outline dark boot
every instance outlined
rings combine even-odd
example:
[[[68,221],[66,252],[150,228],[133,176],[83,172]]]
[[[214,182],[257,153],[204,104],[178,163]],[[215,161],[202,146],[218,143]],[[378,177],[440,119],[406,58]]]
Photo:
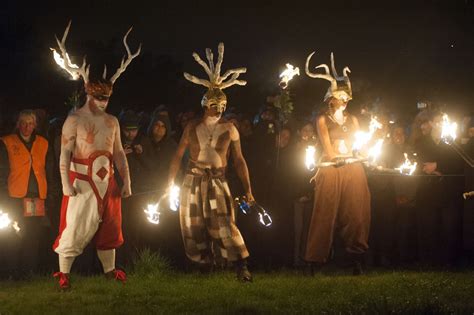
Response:
[[[310,276],[313,277],[319,273],[320,273],[322,268],[324,264],[323,263],[313,262],[309,262],[311,263],[307,263],[305,268],[305,272],[304,272],[306,276]]]
[[[236,272],[237,279],[242,282],[252,282],[252,276],[247,267],[247,263],[245,259],[240,260],[235,262]]]
[[[363,268],[365,260],[365,254],[351,254],[352,261],[353,271],[352,270],[353,275],[358,276],[356,275],[361,275],[364,273]]]

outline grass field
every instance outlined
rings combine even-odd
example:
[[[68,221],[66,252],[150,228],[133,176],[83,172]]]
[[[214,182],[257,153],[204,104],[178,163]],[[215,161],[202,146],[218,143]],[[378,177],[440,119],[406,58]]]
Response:
[[[130,273],[128,283],[123,285],[100,276],[85,277],[73,274],[73,289],[67,292],[58,292],[55,279],[44,276],[21,282],[5,281],[0,283],[0,314],[69,314],[100,313],[129,314],[158,313],[227,313],[279,313],[283,314],[298,313],[386,314],[391,313],[422,313],[426,314],[441,313],[474,314],[474,272],[373,272],[356,277],[340,272],[327,272],[314,277],[307,277],[295,272],[255,273],[253,283],[240,283],[236,281],[232,272],[218,272],[211,275],[187,274],[171,270],[165,262],[155,256],[147,254],[137,265],[134,271]]]

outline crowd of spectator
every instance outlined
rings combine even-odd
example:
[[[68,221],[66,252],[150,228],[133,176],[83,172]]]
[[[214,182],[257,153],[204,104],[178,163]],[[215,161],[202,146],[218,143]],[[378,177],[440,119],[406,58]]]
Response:
[[[463,201],[463,193],[474,190],[473,171],[449,144],[444,143],[437,135],[441,124],[441,113],[433,108],[421,109],[409,124],[395,121],[386,112],[358,113],[362,128],[367,130],[370,117],[375,115],[383,126],[374,136],[384,139],[384,146],[377,164],[393,170],[405,161],[405,153],[418,163],[417,171],[411,176],[384,173],[367,167],[371,199],[370,254],[366,262],[380,267],[429,266],[453,267],[465,263],[472,263],[474,248],[474,198]],[[269,228],[259,224],[255,217],[236,211],[237,222],[251,254],[249,262],[251,267],[268,271],[280,268],[299,268],[305,265],[302,255],[305,245],[308,226],[313,208],[314,185],[309,182],[314,173],[307,170],[304,163],[305,151],[308,145],[319,146],[314,114],[282,122],[277,108],[267,103],[255,117],[243,115],[231,107],[222,118],[234,123],[240,133],[242,150],[248,164],[255,198],[272,215],[273,224]],[[0,230],[0,274],[4,277],[54,270],[55,258],[51,245],[58,230],[61,195],[59,173],[59,156],[63,118],[50,118],[44,109],[21,111],[14,127],[11,121],[0,121],[0,209],[9,213],[22,227],[20,235]],[[159,225],[149,224],[143,211],[147,204],[156,202],[165,190],[168,170],[182,132],[189,121],[199,118],[200,112],[191,110],[178,113],[172,112],[170,106],[160,105],[152,112],[136,112],[132,108],[122,110],[118,117],[121,129],[122,142],[129,164],[133,196],[122,201],[124,244],[118,251],[118,263],[129,267],[139,251],[148,248],[167,257],[177,266],[186,267],[177,213],[169,211],[162,212]],[[474,116],[467,112],[460,123],[456,145],[469,155],[474,157]],[[45,214],[25,216],[23,198],[44,200]],[[233,196],[242,196],[243,190],[230,160],[227,175]],[[78,270],[90,271],[98,266],[93,250],[79,257]],[[15,182],[10,175],[23,167],[29,175]],[[333,261],[338,261],[340,244],[336,240],[332,254]],[[14,152],[21,151],[23,160],[19,163]],[[21,192],[13,190],[12,185],[23,185]],[[38,141],[43,146],[40,153]]]

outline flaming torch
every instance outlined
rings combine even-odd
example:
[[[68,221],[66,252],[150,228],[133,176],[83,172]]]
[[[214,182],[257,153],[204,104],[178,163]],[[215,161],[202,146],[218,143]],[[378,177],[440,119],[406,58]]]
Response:
[[[79,79],[80,75],[76,72],[70,71],[65,65],[66,61],[69,66],[70,68],[79,69],[77,65],[72,63],[70,59],[68,54],[66,52],[66,58],[67,60],[65,61],[55,49],[51,48],[50,48],[53,53],[53,57],[55,61],[60,67],[68,72],[71,76],[73,80],[75,80]]]
[[[451,122],[447,114],[444,114],[442,118],[442,122],[441,139],[447,144],[451,146],[468,165],[472,168],[474,167],[474,160],[468,153],[464,151],[462,147],[455,142],[457,129],[457,122]]]
[[[377,129],[382,129],[382,125],[379,121],[378,123],[377,117],[373,116],[372,115],[371,120],[369,126],[369,131],[367,132],[359,131],[355,133],[355,138],[356,138],[353,144],[353,150],[358,151],[360,151],[362,148],[364,146],[371,140],[373,135]]]
[[[279,85],[282,89],[286,89],[288,86],[289,81],[296,75],[300,76],[300,72],[298,67],[295,68],[294,66],[288,63],[287,62],[286,67],[287,67],[280,75],[281,80],[279,84]]]
[[[408,157],[407,153],[404,153],[405,159],[404,163],[402,164],[397,168],[394,169],[397,170],[403,175],[412,175],[415,171],[417,166],[417,162],[412,163],[408,158]]]
[[[306,167],[309,171],[313,171],[315,169],[316,165],[315,156],[316,150],[315,146],[311,145],[309,145],[306,149],[305,163]]]
[[[149,222],[155,224],[159,224],[160,220],[159,219],[160,214],[159,209],[159,203],[161,202],[159,202],[155,204],[148,204],[147,209],[146,209],[143,211],[147,214],[147,218]]]
[[[169,206],[172,211],[176,211],[179,209],[179,205],[180,189],[178,186],[174,185],[173,185],[170,190],[169,195]]]
[[[172,185],[169,190],[169,191],[162,195],[156,204],[148,204],[146,209],[143,211],[147,214],[147,218],[149,222],[155,224],[159,224],[160,208],[163,201],[166,200],[168,201],[169,209],[176,212],[179,208],[180,189],[177,185]]]
[[[20,229],[17,222],[10,219],[8,213],[3,213],[2,209],[1,211],[0,209],[0,230],[5,229],[11,227],[18,233],[20,230]]]
[[[455,122],[451,122],[447,114],[444,114],[442,118],[442,126],[441,139],[447,144],[453,144],[456,138],[457,127],[457,123]]]

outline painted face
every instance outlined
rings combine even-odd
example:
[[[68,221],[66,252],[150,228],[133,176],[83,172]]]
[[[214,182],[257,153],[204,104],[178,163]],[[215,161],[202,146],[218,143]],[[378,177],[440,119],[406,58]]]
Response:
[[[332,99],[331,97],[330,103],[331,107],[336,111],[340,110],[344,111],[346,109],[348,101],[344,101],[344,100],[333,97]]]
[[[19,123],[18,128],[21,135],[26,138],[31,136],[36,126],[34,118],[26,116],[27,117],[22,117]]]
[[[105,111],[108,105],[109,99],[109,97],[104,95],[91,95],[91,105],[93,106],[92,111],[97,110],[102,112],[106,112]]]
[[[219,89],[215,88],[213,89],[209,89],[203,97],[202,101],[201,102],[202,106],[209,109],[213,112],[215,112],[215,114],[208,113],[209,117],[210,116],[222,115],[225,111],[227,103],[226,95]]]

